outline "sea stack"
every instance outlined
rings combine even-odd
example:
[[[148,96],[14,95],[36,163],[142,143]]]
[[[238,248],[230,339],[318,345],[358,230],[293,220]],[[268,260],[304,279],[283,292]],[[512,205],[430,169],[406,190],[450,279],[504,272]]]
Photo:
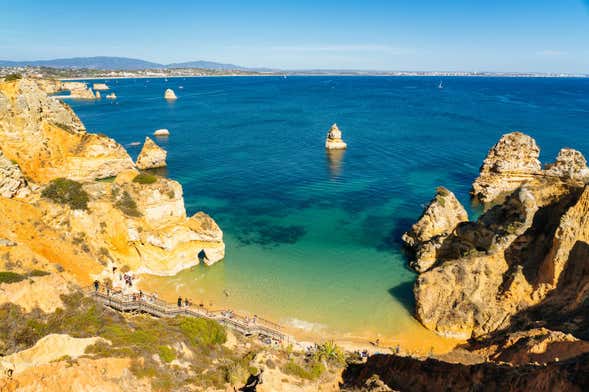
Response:
[[[325,147],[329,150],[341,150],[347,148],[347,144],[342,140],[342,136],[341,132],[335,122],[331,127],[327,135]]]
[[[96,99],[101,99],[101,95],[99,91],[96,91],[95,94]]]
[[[167,152],[156,144],[150,137],[146,137],[143,147],[137,159],[136,163],[136,167],[141,170],[165,167],[166,163]]]
[[[109,87],[104,83],[94,83],[93,86],[93,90],[109,90]]]
[[[177,98],[174,91],[171,89],[166,89],[164,96],[165,99],[168,100],[176,100]]]
[[[115,93],[113,92],[111,93],[106,95],[106,98],[109,99],[116,99],[117,97]]]
[[[168,129],[159,129],[155,131],[154,132],[154,136],[159,137],[166,137],[170,135],[170,133]]]

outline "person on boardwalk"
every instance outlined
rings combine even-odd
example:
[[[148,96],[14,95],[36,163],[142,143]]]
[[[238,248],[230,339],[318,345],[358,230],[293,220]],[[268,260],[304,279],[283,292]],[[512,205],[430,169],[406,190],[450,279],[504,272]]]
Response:
[[[94,283],[95,292],[97,292],[99,288],[99,284],[100,284],[98,280],[95,280]]]
[[[182,298],[180,297],[178,297],[177,304],[178,308],[181,308],[182,306]]]

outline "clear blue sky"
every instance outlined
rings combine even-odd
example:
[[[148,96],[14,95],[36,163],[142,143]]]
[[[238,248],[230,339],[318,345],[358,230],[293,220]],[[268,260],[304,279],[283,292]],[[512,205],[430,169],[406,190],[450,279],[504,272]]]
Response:
[[[20,0],[3,2],[0,14],[0,59],[25,60],[101,55],[135,57],[163,63],[204,59],[250,66],[265,66],[289,69],[322,68],[392,70],[459,70],[589,72],[589,0],[432,0],[296,1],[266,0],[152,1],[103,0],[99,1]]]

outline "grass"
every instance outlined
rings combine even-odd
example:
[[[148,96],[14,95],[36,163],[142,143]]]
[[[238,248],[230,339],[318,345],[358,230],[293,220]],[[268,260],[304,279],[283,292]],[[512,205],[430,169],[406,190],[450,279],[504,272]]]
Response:
[[[134,183],[145,184],[152,184],[156,182],[157,182],[157,177],[153,175],[146,173],[139,173],[133,180]]]
[[[68,205],[75,210],[87,210],[88,206],[89,196],[80,183],[66,178],[58,178],[51,181],[42,191],[42,197],[46,198],[56,203],[64,205]]]

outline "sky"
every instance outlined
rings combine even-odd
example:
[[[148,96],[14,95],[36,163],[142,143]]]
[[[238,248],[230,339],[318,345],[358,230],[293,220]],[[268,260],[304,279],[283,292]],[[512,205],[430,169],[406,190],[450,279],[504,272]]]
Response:
[[[226,62],[245,66],[290,69],[328,69],[552,72],[589,73],[589,0],[371,0],[357,1],[261,0],[155,1],[95,0],[73,1],[18,0],[2,2],[0,16],[0,60],[28,60],[93,56],[124,56],[164,63],[203,60]]]

